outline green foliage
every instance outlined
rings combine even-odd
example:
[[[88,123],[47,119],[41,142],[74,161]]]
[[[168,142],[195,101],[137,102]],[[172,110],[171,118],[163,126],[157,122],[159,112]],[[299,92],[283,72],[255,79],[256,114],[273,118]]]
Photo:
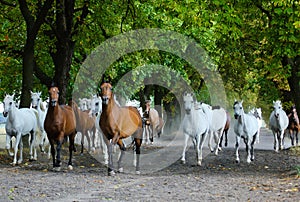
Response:
[[[234,99],[243,99],[246,105],[250,107],[262,107],[266,119],[269,114],[272,101],[278,99],[284,99],[284,93],[291,90],[288,81],[291,76],[291,66],[282,64],[283,56],[292,60],[300,56],[300,8],[299,1],[289,0],[280,0],[268,1],[264,0],[254,1],[246,0],[240,1],[228,0],[199,1],[191,0],[180,1],[170,0],[155,0],[146,1],[142,0],[126,1],[99,1],[91,0],[89,4],[89,14],[82,22],[77,33],[73,37],[75,43],[72,66],[70,73],[71,81],[68,88],[78,90],[74,83],[76,77],[82,63],[86,57],[107,39],[128,31],[143,28],[157,28],[174,31],[192,38],[207,52],[217,71],[221,74],[227,95],[227,106],[230,110]],[[116,84],[128,73],[132,74],[132,80],[138,85],[125,89],[117,89],[118,93],[125,97],[130,96],[143,88],[142,82],[146,79],[150,79],[156,73],[156,68],[143,68],[148,67],[160,66],[162,72],[169,70],[189,84],[197,94],[198,100],[210,102],[210,94],[201,74],[197,72],[193,66],[177,55],[152,49],[134,52],[120,57],[107,69],[106,74]],[[24,43],[25,29],[23,20],[18,7],[1,6],[0,23],[0,38],[1,42],[0,67],[1,86],[0,97],[4,92],[19,91],[21,86],[22,62],[20,55],[15,53],[22,50]],[[37,63],[47,75],[52,76],[54,72],[54,65],[49,52],[54,46],[54,40],[43,33],[50,28],[48,24],[44,24],[36,40],[35,55]],[[96,89],[100,75],[90,76],[91,72],[85,72],[86,77],[79,78],[79,83],[94,83]],[[176,90],[182,87],[172,83],[171,77],[165,76],[162,80],[165,85],[174,86]],[[47,95],[45,87],[40,85],[37,78],[34,82],[34,90],[42,90]],[[170,104],[174,98],[170,93],[163,98]],[[76,1],[76,8],[81,8],[86,1]],[[83,89],[85,95],[88,96],[94,89]],[[74,16],[75,23],[81,20],[79,13]],[[182,41],[177,44],[184,50],[186,43]],[[33,0],[30,5],[33,11],[37,3]],[[118,47],[126,47],[125,43]],[[165,44],[161,40],[158,44]],[[102,65],[100,61],[95,65]],[[11,77],[5,75],[15,75]]]

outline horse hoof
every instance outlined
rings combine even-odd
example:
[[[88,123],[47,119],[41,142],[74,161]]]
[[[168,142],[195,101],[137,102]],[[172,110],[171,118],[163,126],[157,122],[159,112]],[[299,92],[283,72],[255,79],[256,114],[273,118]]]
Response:
[[[238,160],[234,161],[238,164],[241,162]]]
[[[71,165],[69,165],[68,168],[68,170],[73,170],[73,166]]]
[[[197,166],[201,166],[201,161],[198,161],[197,164]]]
[[[108,172],[108,176],[114,176],[115,174],[115,172],[113,170]]]
[[[61,169],[61,167],[53,167],[53,171],[55,172],[59,172]]]
[[[181,160],[182,164],[184,164],[185,166],[186,162],[185,160]]]
[[[119,173],[123,173],[124,172],[123,168],[119,168],[118,171]]]
[[[136,171],[136,174],[139,175],[142,173],[140,171]]]

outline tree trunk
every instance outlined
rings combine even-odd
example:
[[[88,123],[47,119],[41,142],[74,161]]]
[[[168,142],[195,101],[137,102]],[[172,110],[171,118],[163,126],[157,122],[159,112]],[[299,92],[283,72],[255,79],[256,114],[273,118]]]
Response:
[[[29,107],[30,107],[31,99],[30,89],[31,90],[32,90],[33,82],[32,83],[33,77],[34,57],[34,40],[31,38],[33,37],[28,37],[24,48],[23,59],[23,65],[22,84],[22,90],[21,95],[20,108]]]
[[[292,100],[296,106],[297,111],[300,112],[300,90],[299,92],[300,86],[300,78],[299,74],[300,68],[300,56],[298,56],[292,59],[287,57],[285,57],[283,58],[282,63],[284,67],[287,67],[287,65],[290,65],[291,69],[291,75],[288,79],[288,81],[290,88],[290,97],[294,100]]]

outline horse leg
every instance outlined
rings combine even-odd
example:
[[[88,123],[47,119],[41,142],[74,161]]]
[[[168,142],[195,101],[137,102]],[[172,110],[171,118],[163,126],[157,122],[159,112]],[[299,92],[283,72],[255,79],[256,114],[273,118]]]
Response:
[[[229,146],[228,145],[228,130],[226,130],[224,134],[225,134],[225,147]]]
[[[74,153],[72,153],[74,149],[75,145],[74,143],[75,141],[76,132],[72,133],[69,137],[69,156],[68,169],[71,170],[73,169],[72,164],[72,154]]]
[[[87,137],[88,147],[88,152],[92,151],[91,150],[91,141],[90,134],[91,134],[87,129],[85,132],[86,139]]]
[[[54,167],[57,168],[58,168],[57,170],[58,172],[61,165],[61,160],[60,155],[61,153],[62,141],[58,140],[57,142],[56,153],[56,160],[54,164]]]
[[[17,162],[17,157],[18,149],[22,136],[21,138],[22,134],[19,132],[17,132],[16,137],[16,142],[14,148],[14,159],[12,165],[15,166]],[[22,154],[21,150],[20,152],[20,160],[22,160],[21,158]],[[19,162],[22,163],[22,161]]]
[[[113,142],[112,140],[108,143],[107,148],[108,146],[108,176],[116,175],[115,174],[113,164],[113,156],[112,152],[113,148],[114,144],[113,146]]]
[[[37,156],[35,147],[35,143],[36,139],[34,138],[36,138],[35,133],[36,132],[32,131],[30,133],[30,140],[29,144],[30,148],[30,159],[28,160],[32,161],[37,160]]]
[[[291,129],[289,129],[289,132],[291,141],[291,145],[294,146],[294,131]]]
[[[6,148],[8,155],[12,157],[13,155],[14,157],[14,153],[11,152],[12,144],[11,136],[7,134],[6,137]]]
[[[150,143],[153,144],[154,137],[155,129],[154,125],[152,123],[151,127],[151,131],[149,135],[150,135],[150,139],[149,137],[150,140]],[[149,126],[149,128],[150,128],[150,127]]]
[[[201,135],[200,140],[199,146],[196,147],[199,149],[198,161],[198,165],[201,166],[203,157],[202,154],[202,152],[204,144],[207,134],[205,131],[205,133]]]
[[[254,161],[254,144],[255,144],[258,133],[258,131],[253,137],[251,144],[251,147],[250,152],[251,156],[250,160],[253,161]]]
[[[55,162],[56,158],[55,157],[55,153],[54,140],[52,139],[47,138],[49,139],[49,140],[51,152],[53,164],[53,169],[55,166]]]
[[[279,149],[282,150],[283,148],[284,141],[283,143],[284,133],[286,131],[282,130],[279,134],[278,132],[279,138],[278,136],[279,142]]]
[[[140,174],[140,153],[141,153],[140,149],[142,142],[142,134],[140,134],[140,137],[136,137],[134,138],[136,150],[136,174]]]
[[[222,129],[214,133],[214,140],[216,145],[215,148],[215,155],[217,156],[218,155],[218,151],[221,150],[221,147],[219,147],[220,141],[220,136],[222,136],[223,132],[224,129],[222,127]]]
[[[19,157],[18,164],[21,164],[23,161],[23,145],[22,136],[19,143],[20,156]]]
[[[241,137],[237,135],[236,138],[236,143],[235,147],[236,151],[235,150],[236,156],[236,163],[239,163],[240,162],[239,153],[239,146]]]
[[[85,135],[85,131],[83,129],[81,132],[82,137],[81,140],[81,156],[83,154],[84,144]]]
[[[274,148],[275,152],[278,152],[278,139],[277,132],[273,131],[274,141]]]
[[[214,132],[210,130],[209,133],[209,135],[208,146],[211,152],[215,151],[214,150],[211,145],[212,143],[213,133]]]
[[[188,142],[189,136],[188,134],[185,134],[185,140],[182,156],[181,161],[184,165],[186,163],[185,156],[187,146]]]
[[[225,131],[224,131],[220,137],[219,148],[222,148],[222,144],[223,138]]]
[[[118,144],[121,151],[118,161],[118,172],[123,173],[123,168],[121,162],[122,164],[122,160],[124,156],[126,149],[124,145],[122,140],[120,139],[119,138]]]
[[[102,132],[101,132],[100,136],[102,148],[103,148],[104,162],[105,165],[108,165],[109,157],[108,151],[108,147],[110,143],[107,138],[106,138]]]
[[[298,146],[298,130],[297,128],[295,132],[296,146]]]

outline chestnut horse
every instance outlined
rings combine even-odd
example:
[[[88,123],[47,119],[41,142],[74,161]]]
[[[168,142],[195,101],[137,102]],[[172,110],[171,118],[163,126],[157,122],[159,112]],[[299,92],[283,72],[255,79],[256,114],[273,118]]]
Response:
[[[298,133],[300,129],[299,119],[297,113],[295,105],[294,104],[291,108],[290,113],[288,115],[289,120],[288,129],[290,135],[291,143],[292,146],[296,145],[297,147],[298,143]]]
[[[46,116],[44,124],[44,128],[47,134],[51,147],[51,152],[53,160],[53,167],[54,171],[60,171],[61,159],[60,155],[61,153],[61,148],[65,137],[69,137],[69,158],[68,167],[71,171],[72,167],[72,153],[75,149],[74,143],[76,132],[76,119],[75,114],[71,106],[59,105],[58,101],[59,95],[59,91],[57,87],[51,87],[49,90],[49,107]],[[57,143],[56,152],[56,158],[55,155],[55,149],[54,144]]]
[[[142,142],[143,129],[141,116],[137,109],[134,107],[129,106],[125,107],[121,107],[115,102],[114,95],[112,91],[112,84],[105,82],[101,84],[102,112],[100,118],[99,124],[102,131],[105,136],[109,159],[108,166],[108,175],[115,175],[113,164],[112,151],[112,145],[118,144],[121,151],[121,154],[118,160],[118,171],[123,173],[123,169],[121,165],[122,158],[125,153],[125,146],[123,143],[122,139],[132,136],[134,140],[136,152],[136,173],[139,174],[140,172],[139,162],[140,154],[140,149]]]
[[[159,138],[162,132],[162,129],[164,125],[164,120],[160,117],[158,112],[156,109],[150,108],[150,101],[146,101],[146,108],[143,114],[143,117],[145,129],[146,143],[148,143],[150,139],[150,143],[153,144],[154,136],[156,136],[157,134],[158,138]]]
[[[96,132],[96,128],[95,124],[96,116],[92,115],[93,114],[88,111],[84,111],[80,110],[78,106],[75,102],[76,101],[71,101],[67,104],[70,106],[72,106],[73,109],[75,114],[76,120],[76,130],[77,132],[81,132],[82,136],[81,141],[81,154],[83,154],[84,142],[85,137],[87,138],[88,144],[88,152],[90,152],[91,148],[91,137],[92,139],[92,147],[95,148],[95,144],[94,143]],[[91,134],[93,135],[88,135]]]

